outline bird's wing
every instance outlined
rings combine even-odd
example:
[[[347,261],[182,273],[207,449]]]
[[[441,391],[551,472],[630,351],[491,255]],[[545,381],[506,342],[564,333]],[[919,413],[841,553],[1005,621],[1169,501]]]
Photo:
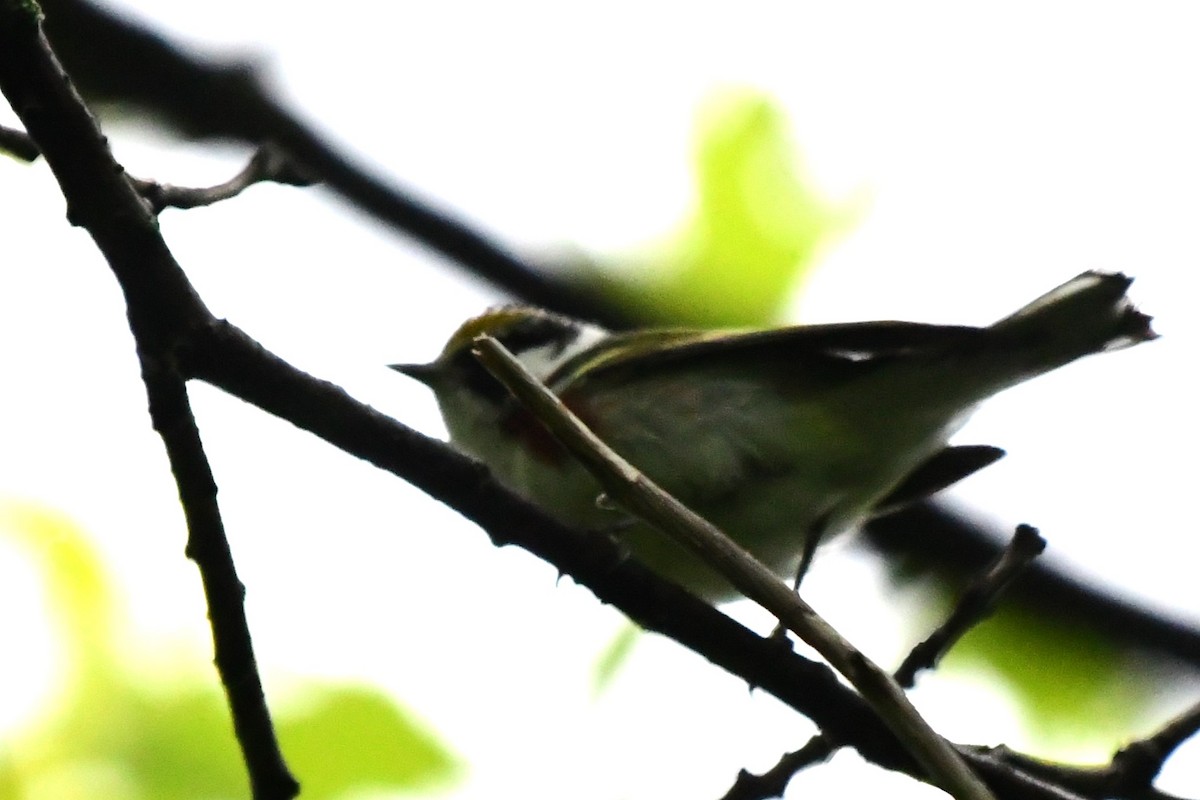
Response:
[[[845,471],[844,482],[853,483],[852,467],[872,445],[841,410],[836,400],[822,396],[896,358],[957,352],[978,342],[984,332],[976,328],[881,322],[864,324],[809,326],[745,333],[669,331],[617,335],[567,361],[546,383],[603,439],[654,478],[679,475],[690,485],[670,487],[686,496],[736,491],[744,481],[761,481],[799,470],[821,471],[813,480]]]
[[[674,330],[634,332],[614,335],[564,363],[546,381],[550,387],[561,391],[570,388],[626,384],[641,377],[686,371],[693,374],[734,370],[742,374],[758,374],[793,384],[793,390],[825,386],[861,375],[894,358],[904,356],[949,354],[979,346],[988,340],[988,329],[974,327],[935,325],[908,322],[886,321],[879,322],[815,325],[753,331],[708,331]]]

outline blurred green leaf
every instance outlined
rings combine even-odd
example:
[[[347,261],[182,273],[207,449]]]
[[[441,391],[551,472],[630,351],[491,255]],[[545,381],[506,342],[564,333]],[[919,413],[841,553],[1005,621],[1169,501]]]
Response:
[[[27,730],[10,736],[0,754],[0,797],[21,800],[87,798],[91,800],[212,800],[248,797],[249,786],[229,714],[215,671],[199,681],[192,673],[156,677],[154,688],[137,679],[118,646],[119,619],[104,566],[81,531],[57,513],[30,504],[0,503],[0,533],[30,553],[43,579],[73,666],[56,706]],[[311,684],[298,687],[297,700],[271,707],[287,759],[302,781],[305,798],[333,798],[351,791],[410,789],[448,783],[462,771],[458,761],[433,735],[384,694],[365,687]]]
[[[946,656],[945,669],[967,669],[994,674],[1015,695],[1029,731],[1045,749],[1068,749],[1063,757],[1108,756],[1140,726],[1161,686],[1154,680],[1130,680],[1133,657],[1095,631],[1082,626],[1070,628],[1047,613],[1025,608],[1005,607],[976,627]]]
[[[426,728],[400,709],[386,696],[368,687],[329,686],[319,689],[307,689],[303,708],[295,709],[280,721],[280,740],[304,788],[303,797],[317,800],[334,797],[350,788],[395,788],[416,789],[445,784],[462,774],[462,765]]]
[[[78,528],[62,514],[34,504],[6,501],[0,504],[0,534],[30,556],[44,583],[50,607],[69,651],[67,655],[75,682],[108,675],[116,659],[114,644],[116,609],[112,591],[99,556]]]
[[[608,687],[632,654],[634,647],[642,635],[642,630],[633,624],[625,624],[601,653],[595,665],[593,675],[593,696],[599,696]]]
[[[700,112],[695,150],[696,198],[692,216],[670,240],[636,259],[640,268],[607,273],[605,290],[641,318],[666,324],[717,327],[755,326],[776,320],[814,262],[821,246],[850,226],[858,213],[833,207],[817,194],[799,156],[784,113],[767,94],[748,88],[732,88],[716,93]]]
[[[249,796],[249,784],[234,737],[232,725],[223,697],[216,689],[186,685],[171,693],[149,692],[128,685],[113,698],[120,702],[107,702],[104,716],[87,718],[74,714],[60,732],[65,754],[74,749],[76,758],[100,758],[121,767],[144,796],[166,800],[233,798]]]

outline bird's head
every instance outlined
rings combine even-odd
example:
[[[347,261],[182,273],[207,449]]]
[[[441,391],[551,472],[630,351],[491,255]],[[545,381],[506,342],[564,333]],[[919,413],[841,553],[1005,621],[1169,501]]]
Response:
[[[423,383],[434,391],[452,438],[461,445],[469,445],[475,437],[498,428],[505,414],[513,409],[510,396],[504,386],[479,363],[473,352],[474,341],[483,334],[495,338],[519,359],[525,368],[540,380],[545,381],[566,361],[602,340],[608,333],[601,328],[536,308],[523,306],[506,306],[493,309],[462,324],[450,338],[437,358],[426,364],[392,364],[391,368]]]

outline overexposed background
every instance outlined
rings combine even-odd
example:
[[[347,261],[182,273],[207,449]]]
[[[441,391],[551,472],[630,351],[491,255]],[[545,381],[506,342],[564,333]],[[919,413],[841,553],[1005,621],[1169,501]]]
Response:
[[[689,151],[697,107],[719,87],[746,84],[772,93],[787,111],[807,166],[829,198],[862,205],[859,223],[826,251],[792,315],[798,322],[885,318],[986,324],[1086,268],[1124,271],[1139,278],[1132,293],[1164,337],[1143,347],[1082,362],[998,398],[980,411],[958,438],[1006,447],[1009,457],[954,490],[955,498],[1002,524],[1038,524],[1056,557],[1154,604],[1196,620],[1192,454],[1198,450],[1194,380],[1200,170],[1195,11],[1190,4],[1016,3],[1001,9],[947,3],[751,4],[380,4],[339,13],[327,5],[212,1],[201,5],[152,2],[121,4],[209,52],[260,55],[280,92],[307,117],[367,162],[531,256],[568,246],[607,256],[635,252],[679,226],[691,203]],[[624,621],[523,551],[494,549],[480,532],[409,487],[207,386],[192,391],[243,582],[260,662],[272,695],[311,675],[370,680],[391,689],[471,765],[452,797],[719,797],[741,766],[760,770],[808,735],[806,722],[670,643],[646,636],[609,690],[593,697],[593,665]],[[210,658],[205,610],[161,444],[151,430],[119,291],[85,233],[65,225],[63,201],[44,164],[0,163],[0,322],[7,382],[0,419],[0,493],[57,507],[87,528],[119,577],[144,664],[191,660],[204,671]],[[503,297],[317,190],[264,186],[210,209],[163,213],[163,234],[210,306],[286,358],[416,428],[441,434],[432,398],[381,365],[432,358],[457,323]],[[885,597],[878,568],[836,546],[805,584],[810,601],[884,664],[894,663],[910,644],[905,600]],[[53,693],[56,648],[37,612],[38,586],[0,550],[6,634],[23,643],[0,690],[6,724],[21,724]],[[938,728],[957,740],[1023,745],[1031,735],[984,676],[929,675],[914,696]],[[188,186],[219,182],[241,166],[245,152],[170,141],[162,133],[117,125],[109,130],[117,156],[132,174]],[[935,792],[841,757],[795,781],[793,791]],[[1184,750],[1171,763],[1162,788],[1195,794],[1200,754]],[[753,609],[734,609],[742,618],[770,627]]]

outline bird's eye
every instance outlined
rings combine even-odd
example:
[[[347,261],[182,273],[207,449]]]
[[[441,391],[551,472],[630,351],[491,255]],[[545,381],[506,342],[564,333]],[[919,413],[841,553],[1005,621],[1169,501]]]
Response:
[[[560,318],[549,316],[528,317],[496,337],[508,349],[518,356],[527,351],[546,348],[551,357],[559,355],[573,342],[579,337],[581,331],[578,327]]]

